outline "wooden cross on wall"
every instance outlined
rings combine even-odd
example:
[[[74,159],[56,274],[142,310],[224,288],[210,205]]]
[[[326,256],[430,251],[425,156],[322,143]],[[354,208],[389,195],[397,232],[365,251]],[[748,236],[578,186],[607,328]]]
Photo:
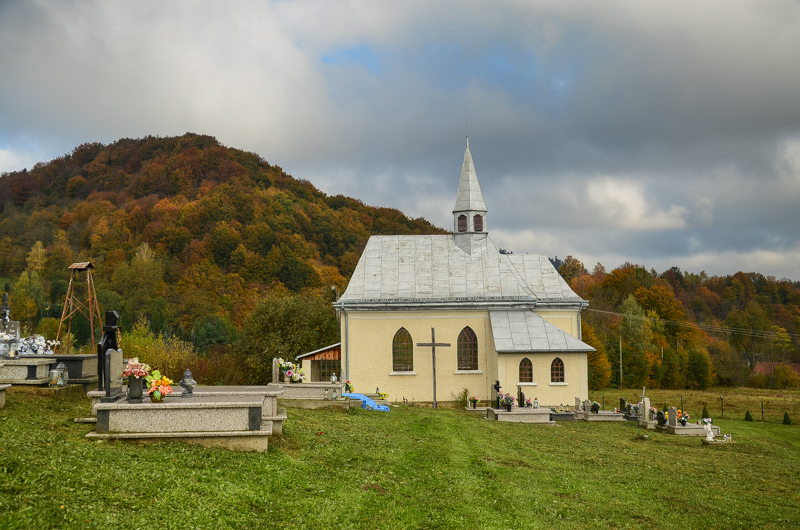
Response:
[[[451,343],[436,343],[435,338],[435,328],[431,327],[432,338],[431,343],[417,343],[417,346],[428,347],[432,347],[432,363],[433,385],[433,407],[434,409],[438,408],[436,396],[436,363],[435,352],[436,346],[447,347],[451,347]]]

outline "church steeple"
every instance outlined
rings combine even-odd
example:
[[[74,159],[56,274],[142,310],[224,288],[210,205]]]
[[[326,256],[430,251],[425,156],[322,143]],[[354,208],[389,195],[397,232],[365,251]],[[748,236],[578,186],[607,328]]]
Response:
[[[486,217],[487,209],[484,202],[470,150],[467,135],[466,146],[459,185],[453,213],[454,217],[454,234],[456,245],[469,254],[485,247],[486,233]]]

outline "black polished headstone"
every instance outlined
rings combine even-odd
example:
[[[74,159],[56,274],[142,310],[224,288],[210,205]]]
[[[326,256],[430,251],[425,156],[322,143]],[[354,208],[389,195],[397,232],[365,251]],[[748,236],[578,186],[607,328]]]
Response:
[[[119,313],[116,311],[106,311],[105,317],[106,321],[103,327],[103,335],[100,342],[97,344],[98,366],[99,390],[106,390],[105,384],[106,378],[106,352],[109,350],[119,350],[117,340]]]
[[[115,401],[123,396],[122,391],[123,357],[121,351],[114,349],[110,349],[105,352],[105,366],[104,377],[105,397],[101,398],[101,402]]]
[[[493,386],[494,389],[496,394],[496,408],[499,409],[500,407],[500,398],[499,393],[501,388],[502,388],[499,383],[499,380],[496,380],[495,384]]]
[[[621,411],[625,411],[626,409],[627,403],[625,398],[624,397],[620,397],[619,400],[619,410]]]

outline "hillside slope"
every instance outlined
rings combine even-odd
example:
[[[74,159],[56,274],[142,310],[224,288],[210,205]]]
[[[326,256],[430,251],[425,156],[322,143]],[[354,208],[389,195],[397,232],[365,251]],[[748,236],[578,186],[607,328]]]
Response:
[[[196,322],[215,316],[239,327],[261,292],[269,288],[296,292],[310,288],[344,287],[370,234],[426,234],[445,233],[423,219],[410,219],[396,209],[371,207],[352,197],[326,195],[307,181],[295,179],[255,154],[223,146],[213,137],[186,133],[181,137],[122,139],[111,144],[85,143],[66,155],[28,170],[1,175],[0,185],[0,287],[16,284],[14,315],[34,326],[43,316],[58,316],[66,292],[67,266],[74,261],[91,260],[97,268],[95,279],[101,306],[122,310],[122,324],[128,329],[141,315],[148,319],[154,332],[188,332]]]

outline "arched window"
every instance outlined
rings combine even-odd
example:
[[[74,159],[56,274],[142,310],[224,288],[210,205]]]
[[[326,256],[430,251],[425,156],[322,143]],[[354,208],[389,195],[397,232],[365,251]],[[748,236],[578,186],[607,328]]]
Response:
[[[478,232],[483,231],[483,219],[481,215],[477,214],[473,216],[473,219],[474,231]]]
[[[413,342],[410,334],[406,329],[401,327],[394,336],[392,344],[392,371],[399,372],[413,371]]]
[[[459,215],[458,220],[458,230],[459,232],[463,232],[467,231],[467,219],[466,215],[461,214],[463,215]]]
[[[519,383],[533,383],[533,369],[532,362],[527,358],[523,358],[519,365]]]
[[[458,370],[478,370],[478,343],[476,335],[470,327],[465,327],[458,336],[457,347],[457,362]]]
[[[564,382],[564,366],[563,362],[560,358],[556,358],[552,361],[551,368],[551,382],[555,383],[558,382]]]

